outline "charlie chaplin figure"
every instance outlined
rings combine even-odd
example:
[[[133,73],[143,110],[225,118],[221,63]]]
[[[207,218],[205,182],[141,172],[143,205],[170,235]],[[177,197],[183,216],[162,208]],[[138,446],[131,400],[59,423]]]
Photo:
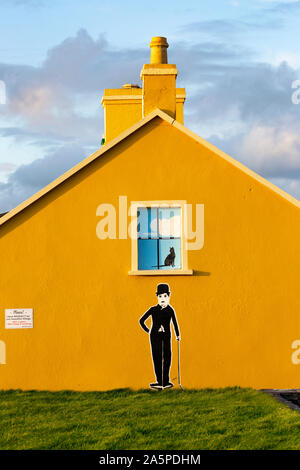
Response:
[[[149,308],[139,321],[142,328],[148,333],[150,332],[150,341],[152,353],[152,358],[157,382],[149,384],[151,388],[160,389],[173,387],[173,383],[170,382],[169,374],[171,363],[171,331],[170,324],[172,319],[177,341],[180,341],[180,334],[174,309],[170,304],[170,290],[168,284],[158,284],[156,295],[158,300],[158,304]],[[151,330],[145,325],[145,321],[151,316],[152,318],[152,325]]]

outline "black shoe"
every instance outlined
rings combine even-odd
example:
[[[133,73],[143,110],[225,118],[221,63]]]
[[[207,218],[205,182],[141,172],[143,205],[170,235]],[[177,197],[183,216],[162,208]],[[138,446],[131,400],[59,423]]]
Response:
[[[165,388],[172,388],[174,386],[173,383],[169,382],[168,382],[162,387]]]
[[[152,388],[158,389],[162,389],[163,387],[161,383],[155,382],[157,383],[151,383],[150,386]]]

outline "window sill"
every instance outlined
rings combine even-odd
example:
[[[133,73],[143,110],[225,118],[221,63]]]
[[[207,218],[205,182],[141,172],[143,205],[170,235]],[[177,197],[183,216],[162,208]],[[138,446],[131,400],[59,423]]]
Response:
[[[129,275],[142,276],[149,275],[153,276],[153,275],[157,276],[176,275],[193,275],[193,270],[185,269],[175,269],[171,270],[143,270],[129,271],[128,273]]]

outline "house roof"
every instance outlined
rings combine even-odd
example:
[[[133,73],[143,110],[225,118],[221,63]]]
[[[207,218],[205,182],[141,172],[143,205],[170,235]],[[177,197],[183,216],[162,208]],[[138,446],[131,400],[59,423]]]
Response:
[[[156,109],[148,115],[92,154],[66,172],[42,189],[7,213],[4,213],[0,218],[0,226],[4,224],[9,220],[19,213],[68,179],[76,173],[107,152],[129,136],[148,123],[155,118],[158,117],[165,121],[213,152],[254,179],[270,189],[295,206],[300,207],[300,201],[279,188],[244,165],[228,155],[190,130],[186,127],[159,109]]]

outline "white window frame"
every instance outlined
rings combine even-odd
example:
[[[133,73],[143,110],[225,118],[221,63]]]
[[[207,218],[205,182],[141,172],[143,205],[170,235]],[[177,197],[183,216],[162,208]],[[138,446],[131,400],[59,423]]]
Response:
[[[173,201],[161,200],[159,201],[133,201],[130,208],[131,218],[131,238],[132,242],[131,247],[131,271],[129,271],[129,275],[156,275],[160,276],[173,275],[192,275],[194,270],[188,269],[188,264],[187,241],[185,237],[184,228],[185,209],[186,201]],[[181,208],[181,269],[160,269],[142,270],[138,269],[138,245],[137,220],[138,216],[137,212],[140,207],[155,208]]]

